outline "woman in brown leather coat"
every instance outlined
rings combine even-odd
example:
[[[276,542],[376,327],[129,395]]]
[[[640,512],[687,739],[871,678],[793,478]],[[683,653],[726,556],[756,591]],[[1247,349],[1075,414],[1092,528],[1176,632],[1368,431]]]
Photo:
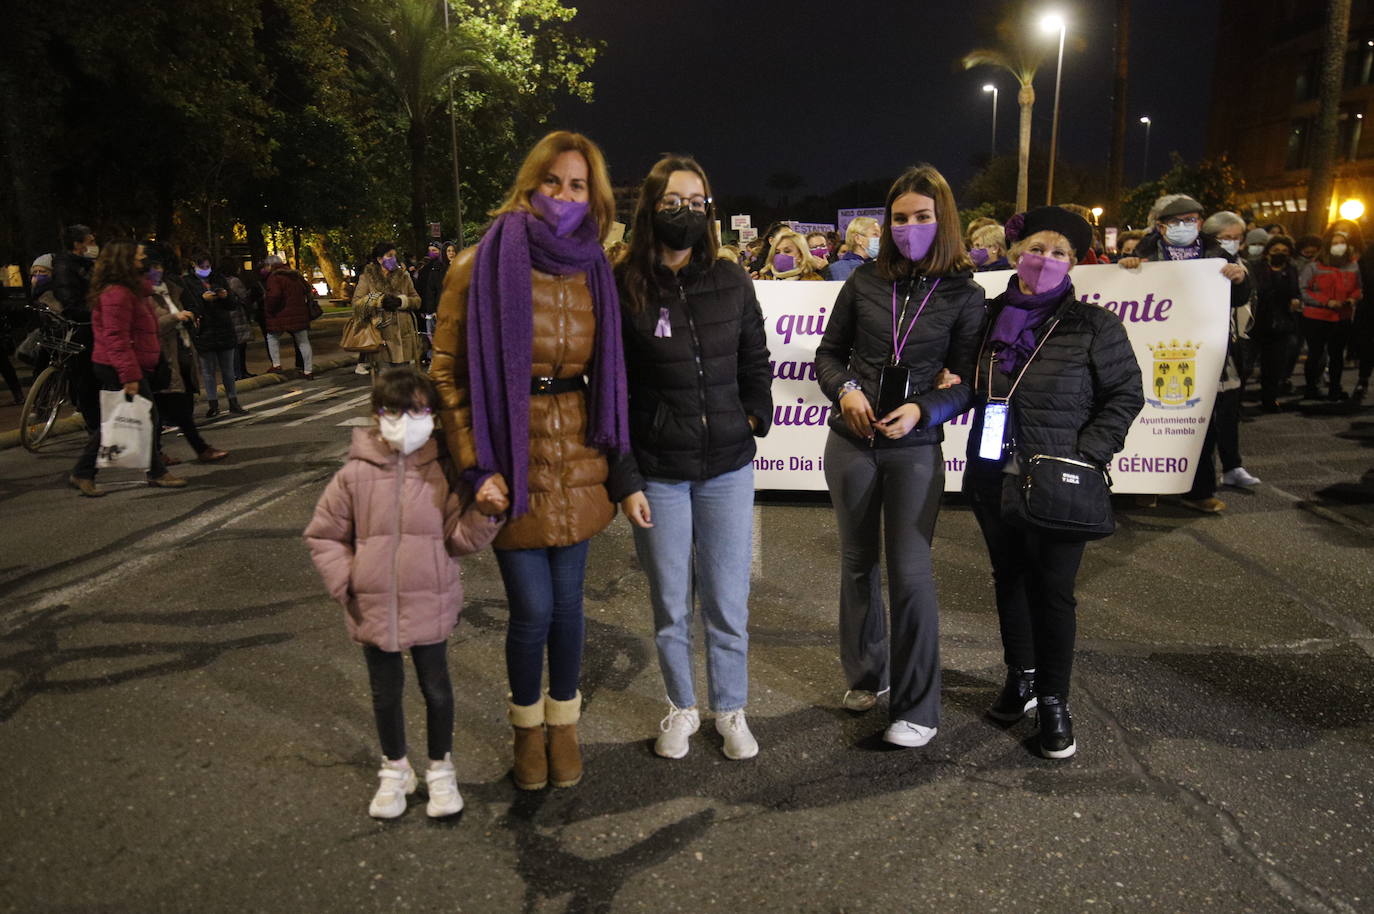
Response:
[[[431,374],[440,395],[442,427],[452,456],[477,488],[479,506],[510,507],[511,519],[493,543],[511,608],[506,647],[515,753],[514,780],[521,789],[575,785],[583,773],[576,733],[582,699],[578,688],[583,640],[582,589],[589,539],[611,522],[620,493],[607,494],[608,456],[626,452],[629,440],[618,296],[601,244],[613,221],[614,203],[604,159],[595,144],[581,135],[559,130],[543,138],[528,155],[483,241],[461,252],[449,269],[438,309]],[[545,652],[548,657],[549,689],[540,695]]]

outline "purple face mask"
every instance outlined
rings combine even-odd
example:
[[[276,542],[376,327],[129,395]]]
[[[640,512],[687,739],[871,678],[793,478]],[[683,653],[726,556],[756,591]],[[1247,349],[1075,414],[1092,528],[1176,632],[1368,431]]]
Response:
[[[531,198],[532,204],[545,222],[549,224],[558,238],[566,237],[576,230],[585,220],[589,207],[589,203],[560,200],[536,191]]]
[[[1052,291],[1060,286],[1068,275],[1070,265],[1068,261],[1054,260],[1030,252],[1021,256],[1016,266],[1016,271],[1021,281],[1034,294],[1042,294]]]
[[[969,250],[969,256],[971,260],[976,267],[981,267],[987,263],[989,259],[989,252],[984,248],[974,248]]]
[[[398,259],[394,256],[388,255],[381,259],[381,265],[388,271],[394,271],[398,266]]]
[[[202,279],[208,278],[211,273],[211,268],[207,266],[202,267],[198,265],[194,270],[195,275]]]
[[[893,225],[891,229],[893,237],[899,252],[910,261],[920,261],[926,257],[934,241],[938,228],[938,222],[910,223],[902,225]]]
[[[796,266],[796,261],[792,256],[784,253],[779,253],[774,256],[773,263],[774,273],[784,273],[792,271]]]
[[[156,286],[162,283],[164,272],[162,268],[150,268],[147,272],[147,278],[151,285]]]
[[[431,249],[427,253],[427,259],[438,259],[440,255],[439,251]]]
[[[812,256],[819,260],[823,260],[827,259],[828,249],[824,247],[819,247],[817,248],[811,248],[810,252]]]

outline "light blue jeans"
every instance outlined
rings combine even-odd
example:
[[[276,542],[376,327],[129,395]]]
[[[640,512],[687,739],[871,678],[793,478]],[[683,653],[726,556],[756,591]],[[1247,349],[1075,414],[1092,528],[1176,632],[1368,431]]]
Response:
[[[678,708],[695,707],[692,658],[692,624],[694,595],[699,599],[707,645],[706,666],[711,711],[722,713],[744,708],[748,693],[748,604],[752,555],[753,464],[699,482],[649,478],[644,489],[654,526],[649,529],[633,528],[639,561],[648,578],[656,631],[656,646],[668,697]]]

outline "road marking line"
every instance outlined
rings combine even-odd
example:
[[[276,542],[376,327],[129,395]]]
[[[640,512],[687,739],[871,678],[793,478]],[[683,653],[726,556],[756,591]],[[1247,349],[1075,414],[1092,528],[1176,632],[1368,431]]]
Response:
[[[223,427],[238,422],[250,424],[254,421],[272,417],[294,409],[298,406],[332,396],[346,389],[344,388],[330,388],[307,395],[289,403],[264,411],[255,411],[243,416],[237,416],[225,421],[216,423],[215,427]]]
[[[281,428],[292,428],[351,408],[355,408],[371,398],[371,392],[369,391],[358,396],[340,403],[327,409],[322,410],[311,415],[283,424]]]

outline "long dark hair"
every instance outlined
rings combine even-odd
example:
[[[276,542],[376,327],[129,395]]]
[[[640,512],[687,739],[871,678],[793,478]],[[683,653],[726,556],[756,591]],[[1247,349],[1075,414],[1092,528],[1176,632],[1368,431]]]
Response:
[[[137,297],[142,297],[145,279],[142,271],[136,263],[138,243],[130,240],[114,240],[103,245],[94,264],[88,297],[88,305],[93,308],[98,304],[101,293],[107,288],[117,285],[126,287]]]
[[[685,171],[693,173],[701,179],[708,200],[712,195],[709,181],[702,167],[690,156],[669,155],[663,158],[654,165],[642,183],[633,220],[628,252],[617,268],[623,290],[622,303],[633,313],[641,312],[649,300],[653,282],[653,274],[658,255],[653,226],[653,218],[657,204],[674,172]],[[698,264],[710,264],[717,258],[719,244],[714,227],[708,223],[707,231],[693,247],[691,259]],[[713,207],[708,205],[707,220],[713,217]]]
[[[941,275],[973,267],[964,248],[958,210],[949,183],[933,165],[921,163],[909,168],[892,183],[885,201],[885,212],[878,256],[876,260],[879,275],[888,280],[906,279],[917,271],[929,275]],[[892,235],[892,207],[895,200],[908,192],[930,197],[934,201],[937,226],[936,236],[926,257],[921,261],[913,263],[899,252]]]

